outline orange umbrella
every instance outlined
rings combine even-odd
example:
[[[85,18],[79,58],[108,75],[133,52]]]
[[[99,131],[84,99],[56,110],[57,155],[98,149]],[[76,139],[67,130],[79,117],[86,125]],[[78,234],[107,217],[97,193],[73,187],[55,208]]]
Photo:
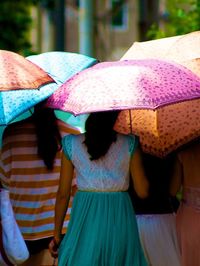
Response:
[[[24,57],[16,53],[10,51],[4,50],[0,50],[0,91],[16,90],[29,89],[37,89],[41,86],[45,84],[54,82],[54,80],[43,70],[38,66],[28,60]]]
[[[155,110],[140,109],[136,110],[123,110],[120,114],[119,120],[126,121],[127,125],[132,125],[134,133],[139,136],[142,147],[145,152],[149,152],[153,154],[161,157],[165,155],[191,140],[200,136],[200,131],[197,126],[200,125],[199,112],[197,111],[199,104],[199,100],[185,101],[162,107]],[[121,60],[140,59],[160,59],[173,61],[187,68],[200,77],[200,30],[183,35],[142,42],[135,42],[126,53],[122,56]],[[165,122],[161,124],[161,120]],[[119,121],[119,125],[123,123]],[[179,139],[177,136],[179,133]]]
[[[117,131],[122,133],[127,134],[131,132],[138,136],[140,140],[141,145],[144,152],[152,154],[159,157],[164,157],[170,153],[174,151],[181,146],[195,139],[200,136],[200,124],[199,107],[200,103],[199,99],[195,99],[191,101],[185,101],[177,103],[170,105],[166,105],[162,107],[155,110],[140,109],[136,110],[123,110],[121,111],[117,122],[115,127]],[[130,130],[125,131],[121,125],[126,124],[129,126]]]

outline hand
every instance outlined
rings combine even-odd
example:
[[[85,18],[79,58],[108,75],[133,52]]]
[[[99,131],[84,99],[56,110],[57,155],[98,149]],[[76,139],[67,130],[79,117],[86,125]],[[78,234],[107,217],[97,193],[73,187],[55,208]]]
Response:
[[[53,258],[57,258],[58,256],[58,248],[60,243],[60,239],[58,242],[54,237],[49,244],[49,250],[51,254],[51,255]]]

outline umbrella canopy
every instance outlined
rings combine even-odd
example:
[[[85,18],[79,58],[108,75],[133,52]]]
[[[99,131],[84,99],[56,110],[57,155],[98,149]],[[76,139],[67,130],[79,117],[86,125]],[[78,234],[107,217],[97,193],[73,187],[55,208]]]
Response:
[[[54,83],[50,84],[48,84],[41,87],[40,90],[18,90],[4,91],[0,92],[0,125],[5,125],[9,124],[12,120],[16,118],[23,113],[32,107],[36,104],[44,100],[50,96],[51,94],[55,92],[58,87],[58,84]]]
[[[48,73],[58,84],[62,84],[63,83],[77,73],[97,63],[97,59],[84,55],[76,53],[65,52],[59,51],[50,51],[52,52],[48,52],[36,55],[29,56],[26,58],[40,67]]]
[[[84,133],[85,131],[85,123],[88,116],[88,114],[78,115],[80,116],[75,116],[68,112],[57,110],[54,111],[57,118],[70,125],[78,130],[79,130],[80,133]]]
[[[200,31],[196,31],[187,34],[159,39],[155,40],[140,42],[134,42],[132,46],[128,50],[122,57],[121,60],[132,59],[158,59],[171,60],[176,62],[186,67],[192,71],[200,77]]]
[[[154,58],[161,59],[165,59],[169,49],[171,48],[176,41],[180,39],[183,35],[178,35],[180,36],[176,36],[158,39],[154,40],[139,42],[135,41],[132,45],[125,53],[121,58],[121,60],[130,59],[149,59]]]
[[[29,71],[34,77],[34,71],[37,77],[36,82],[41,86],[42,84],[39,78],[39,73],[43,73],[43,77],[47,77],[46,81],[53,82],[55,82],[51,84],[47,84],[41,87],[40,90],[32,90],[27,86],[26,90],[16,90],[0,91],[0,125],[7,125],[20,115],[41,101],[45,100],[47,98],[54,92],[55,92],[59,85],[63,83],[71,77],[76,74],[80,71],[96,63],[97,61],[96,59],[83,55],[74,53],[60,52],[54,52],[54,51],[31,56],[24,58],[18,54],[6,51],[3,50],[0,54],[0,58],[1,60],[1,55],[8,56],[8,60],[9,64],[6,61],[5,65],[12,64],[16,71],[18,70],[19,74],[23,72],[19,70],[24,69],[24,78],[32,78],[28,75]],[[11,58],[13,58],[16,60],[11,63]],[[0,63],[3,67],[3,61],[0,61]],[[14,70],[10,73],[15,73]],[[53,76],[56,80],[54,81]],[[12,77],[16,77],[15,75]]]
[[[29,60],[40,67],[46,72],[55,80],[57,84],[62,84],[76,74],[85,69],[90,67],[90,66],[94,65],[99,61],[96,59],[82,54],[76,53],[67,52],[59,51],[52,51],[26,57]],[[54,110],[57,117],[66,123],[68,123],[73,126],[77,128],[82,132],[84,131],[84,123],[87,116],[84,115],[77,117],[74,116],[70,113],[58,110]]]
[[[139,42],[134,42],[132,46],[128,50],[122,57],[121,60],[130,59],[143,59],[152,58],[172,60],[178,62],[200,58],[200,31],[196,31],[187,34],[176,36],[158,39],[149,41]]]
[[[0,50],[0,91],[14,90],[31,89],[37,89],[43,85],[45,84],[54,82],[54,81],[45,71],[22,56],[16,53],[5,50]]]
[[[178,64],[173,62],[154,59],[130,60],[100,63],[85,70],[76,75],[66,82],[52,95],[47,99],[47,106],[72,113],[75,115],[93,112],[109,110],[123,110],[120,115],[115,127],[117,131],[125,134],[132,133],[139,135],[144,150],[150,152],[159,156],[163,156],[176,148],[181,144],[189,139],[197,136],[200,132],[200,118],[194,122],[191,118],[197,110],[197,103],[200,96],[200,78],[195,75],[188,69]],[[188,112],[182,117],[183,110],[180,106],[187,106],[193,106],[195,110],[188,108]]]

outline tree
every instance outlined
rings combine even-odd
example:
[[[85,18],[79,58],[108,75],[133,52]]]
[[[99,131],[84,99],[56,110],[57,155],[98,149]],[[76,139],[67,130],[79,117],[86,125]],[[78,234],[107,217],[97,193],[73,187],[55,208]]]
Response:
[[[32,23],[31,14],[31,6],[40,1],[34,0],[20,0],[16,1],[10,0],[1,0],[0,3],[1,16],[0,17],[0,37],[1,35],[0,42],[0,49],[14,51],[22,54],[31,53],[31,46],[29,34]]]
[[[163,26],[158,25],[154,23],[151,27],[147,34],[148,39],[156,39],[160,38],[173,36],[185,34],[194,31],[199,30],[200,26],[200,0],[167,0],[166,3],[166,11],[164,15],[165,21]]]

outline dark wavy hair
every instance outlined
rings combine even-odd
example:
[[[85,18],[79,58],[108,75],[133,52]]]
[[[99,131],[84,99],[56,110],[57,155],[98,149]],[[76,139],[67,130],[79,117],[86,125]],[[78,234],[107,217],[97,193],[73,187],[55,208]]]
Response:
[[[56,117],[53,109],[43,107],[44,103],[44,102],[41,103],[36,105],[34,109],[34,112],[32,118],[36,128],[37,144],[38,150],[38,154],[43,160],[47,168],[47,169],[52,170],[54,166],[54,160],[56,156],[56,154],[61,148],[61,136],[57,123],[57,119]]]
[[[104,112],[99,112],[90,114],[86,121],[85,128],[86,130],[84,143],[90,156],[90,160],[96,160],[105,155],[107,152],[112,143],[116,141],[117,137],[117,133],[115,132],[113,128],[118,116],[119,112],[120,111],[106,111]]]

